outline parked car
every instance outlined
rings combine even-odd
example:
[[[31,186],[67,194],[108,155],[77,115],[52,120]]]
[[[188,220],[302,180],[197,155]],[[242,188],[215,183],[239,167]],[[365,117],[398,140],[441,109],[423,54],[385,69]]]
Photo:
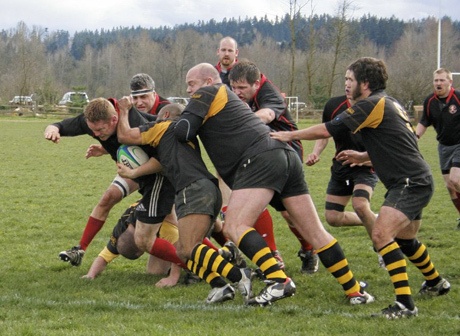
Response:
[[[189,101],[189,98],[179,97],[168,97],[167,100],[168,100],[172,103],[179,103],[183,105],[187,105]]]
[[[8,102],[11,104],[14,105],[31,105],[33,104],[33,100],[31,96],[14,96],[14,98]]]
[[[86,92],[68,92],[63,95],[63,96],[61,100],[59,101],[58,105],[83,105],[89,103],[89,100],[87,95]]]

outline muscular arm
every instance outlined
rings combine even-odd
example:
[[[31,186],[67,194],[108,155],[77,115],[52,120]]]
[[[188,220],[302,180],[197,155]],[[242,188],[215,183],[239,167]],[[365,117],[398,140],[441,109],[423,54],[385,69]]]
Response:
[[[123,144],[133,145],[142,144],[142,139],[140,130],[138,127],[134,128],[131,128],[128,117],[129,111],[132,106],[131,98],[126,96],[119,100],[119,109],[120,111],[118,124],[117,129],[117,133],[118,141]]]

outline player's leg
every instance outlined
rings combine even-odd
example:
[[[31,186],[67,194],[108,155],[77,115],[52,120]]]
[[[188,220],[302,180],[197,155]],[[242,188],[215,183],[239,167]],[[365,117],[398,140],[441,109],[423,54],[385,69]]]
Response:
[[[212,288],[207,300],[208,303],[220,302],[233,298],[234,292],[233,287],[225,281],[224,277],[228,279],[233,283],[238,283],[238,288],[242,293],[244,298],[247,300],[251,294],[251,290],[250,271],[245,270],[235,267],[220,256],[218,252],[212,248],[202,243],[210,230],[212,222],[217,216],[221,208],[221,203],[220,192],[213,182],[207,179],[203,179],[195,182],[185,188],[176,195],[176,203],[179,226],[179,232],[178,253],[184,262],[186,262],[189,269],[210,284]]]
[[[138,189],[138,184],[132,180],[123,178],[117,175],[112,182],[112,183],[104,193],[98,203],[93,209],[82,234],[79,244],[66,251],[59,252],[59,256],[62,261],[69,262],[74,266],[79,266],[81,263],[86,250],[89,245],[96,235],[102,228],[113,206],[120,202],[122,199]]]

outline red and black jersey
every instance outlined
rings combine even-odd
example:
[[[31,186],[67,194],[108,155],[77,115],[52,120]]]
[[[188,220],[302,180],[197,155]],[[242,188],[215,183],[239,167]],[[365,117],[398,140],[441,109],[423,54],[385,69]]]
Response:
[[[150,114],[154,115],[158,115],[158,114],[161,109],[162,108],[167,105],[171,102],[157,94],[156,93],[155,102],[152,108],[149,113]]]
[[[420,122],[423,126],[428,127],[432,125],[435,129],[437,134],[437,139],[439,143],[446,146],[450,146],[460,144],[460,91],[452,88],[446,98],[440,98],[435,94],[433,93],[426,98],[423,105],[423,113]]]
[[[260,86],[254,97],[249,103],[250,108],[255,112],[263,108],[269,108],[275,112],[275,119],[267,125],[274,131],[293,131],[298,130],[297,125],[293,119],[279,89],[261,73]],[[288,143],[298,154],[303,163],[303,147],[300,140],[296,140]]]

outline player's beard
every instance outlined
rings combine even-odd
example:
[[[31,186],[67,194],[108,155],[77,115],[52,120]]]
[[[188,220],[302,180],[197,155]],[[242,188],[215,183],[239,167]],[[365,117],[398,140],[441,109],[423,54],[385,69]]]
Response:
[[[225,66],[226,67],[231,65],[233,61],[229,58],[223,58],[221,61],[221,65]]]
[[[355,89],[352,92],[352,100],[355,101],[360,97],[361,97],[362,93],[360,85],[357,85]]]

